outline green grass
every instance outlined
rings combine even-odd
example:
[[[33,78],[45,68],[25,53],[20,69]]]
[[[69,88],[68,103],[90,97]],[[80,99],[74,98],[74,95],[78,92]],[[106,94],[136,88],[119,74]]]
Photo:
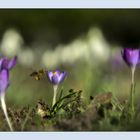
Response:
[[[139,86],[140,82],[138,69],[135,78],[136,83],[135,106],[136,112],[134,121],[130,121],[128,112],[127,111],[130,87],[130,82],[129,69],[124,66],[124,68],[119,68],[118,70],[112,71],[108,65],[103,65],[93,66],[88,64],[78,63],[73,67],[63,67],[68,73],[67,77],[63,83],[59,87],[57,101],[61,101],[56,107],[52,110],[51,106],[53,93],[53,89],[51,84],[48,81],[46,77],[40,81],[36,81],[31,77],[29,76],[33,69],[24,68],[18,65],[11,71],[10,76],[10,85],[6,93],[6,101],[8,109],[8,113],[14,129],[16,131],[108,131],[115,131],[140,130],[139,101]],[[9,131],[9,128],[7,124],[2,110],[0,110],[0,116],[1,120],[0,125],[0,131]],[[70,92],[74,93],[69,98],[65,98],[61,100],[61,98],[69,96]],[[77,92],[82,89],[82,92],[79,98]],[[59,97],[62,89],[63,89],[63,93],[60,99]],[[69,92],[69,89],[74,89],[73,91]]]
[[[120,103],[117,99],[113,97],[112,93],[109,92],[96,95],[97,96],[91,96],[89,97],[89,101],[88,103],[84,101],[84,99],[82,95],[83,94],[81,90],[80,91],[76,91],[72,89],[65,95],[62,92],[64,91],[61,91],[62,95],[57,98],[57,100],[56,104],[52,107],[48,105],[46,101],[40,100],[36,103],[36,106],[26,106],[22,108],[18,109],[19,108],[15,109],[14,107],[8,108],[8,113],[14,128],[14,131],[115,131],[140,130],[139,124],[140,122],[139,110],[136,106],[136,115],[134,116],[135,120],[130,120],[128,112],[128,107],[126,102]],[[0,130],[3,131],[9,131],[7,124],[1,109],[0,110],[0,117],[2,118],[0,124]]]

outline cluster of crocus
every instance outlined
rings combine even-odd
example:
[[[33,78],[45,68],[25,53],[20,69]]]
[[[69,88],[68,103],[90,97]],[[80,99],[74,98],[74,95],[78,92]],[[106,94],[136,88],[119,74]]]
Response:
[[[13,67],[16,63],[17,57],[12,58],[14,59],[9,60],[8,58],[4,57],[0,59],[0,96],[1,104],[6,120],[9,126],[11,131],[13,130],[10,120],[9,120],[6,106],[5,99],[5,94],[7,87],[8,89],[9,83],[9,72]]]
[[[134,49],[128,48],[124,48],[122,51],[122,56],[127,65],[131,68],[131,76],[132,74],[131,79],[131,85],[130,100],[129,104],[130,106],[130,112],[131,116],[133,116],[135,112],[134,105],[134,99],[135,85],[134,76],[137,64],[138,65],[140,61],[140,49]]]
[[[53,99],[52,106],[56,103],[56,99],[58,86],[65,78],[66,76],[66,72],[61,72],[58,70],[54,71],[55,72],[51,71],[46,71],[47,76],[50,82],[52,83],[54,91]]]

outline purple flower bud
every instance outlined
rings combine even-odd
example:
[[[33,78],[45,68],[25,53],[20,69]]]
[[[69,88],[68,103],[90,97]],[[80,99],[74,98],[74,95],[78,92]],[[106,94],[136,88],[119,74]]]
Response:
[[[46,71],[46,73],[50,82],[54,85],[58,85],[59,84],[63,81],[66,76],[66,72],[61,72],[58,70],[57,70],[54,72],[50,71]]]
[[[4,57],[0,59],[0,96],[3,94],[8,87],[9,83],[9,71],[12,67],[13,69],[13,67],[16,63],[17,57],[14,57],[14,58],[10,60],[5,57]]]
[[[0,63],[0,68],[3,69],[11,70],[16,63],[17,59],[16,55],[15,57],[10,60],[5,57],[3,58],[1,58]]]
[[[140,50],[138,49],[124,48],[122,51],[122,56],[124,60],[127,64],[128,66],[132,67],[136,67],[136,66],[139,62],[140,54]]]
[[[5,69],[4,69],[0,71],[0,97],[3,93],[4,95],[4,93],[7,88],[9,84],[9,71]]]

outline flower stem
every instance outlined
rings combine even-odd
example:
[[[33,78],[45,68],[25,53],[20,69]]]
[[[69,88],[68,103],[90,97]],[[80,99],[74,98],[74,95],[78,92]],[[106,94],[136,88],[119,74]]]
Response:
[[[131,84],[130,97],[130,103],[129,101],[130,105],[130,109],[129,107],[130,111],[130,116],[133,121],[133,119],[135,114],[134,101],[135,87],[134,76],[135,72],[135,68],[134,66],[131,70],[131,77],[132,75],[131,80]]]
[[[134,81],[135,71],[135,67],[131,68],[131,77],[132,75],[131,80],[131,84],[134,85]]]
[[[57,91],[58,86],[56,85],[54,85],[53,88],[54,92],[53,99],[52,106],[56,103],[56,99]]]
[[[7,109],[5,101],[5,97],[4,94],[5,96],[4,92],[1,97],[1,104],[5,117],[7,122],[11,132],[12,131],[13,131],[12,125],[10,121],[8,116]]]

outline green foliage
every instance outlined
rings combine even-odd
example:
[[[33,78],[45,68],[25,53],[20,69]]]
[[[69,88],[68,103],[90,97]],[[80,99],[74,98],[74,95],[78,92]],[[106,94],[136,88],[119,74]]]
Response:
[[[36,106],[34,107],[29,106],[19,109],[9,108],[8,111],[9,116],[13,125],[15,131],[92,131],[90,130],[99,131],[105,131],[136,130],[140,130],[139,126],[140,122],[139,116],[140,116],[138,107],[136,110],[136,113],[134,117],[134,121],[130,120],[128,108],[128,104],[129,103],[125,102],[120,103],[110,92],[102,93],[90,97],[88,104],[85,104],[84,98],[82,96],[82,92],[81,90],[77,91],[70,89],[67,94],[63,94],[64,90],[62,89],[61,88],[57,102],[52,106],[48,105],[47,103],[42,100],[38,101]],[[0,117],[2,118],[0,124],[0,130],[5,131],[9,131],[8,127],[1,109],[0,110]]]

